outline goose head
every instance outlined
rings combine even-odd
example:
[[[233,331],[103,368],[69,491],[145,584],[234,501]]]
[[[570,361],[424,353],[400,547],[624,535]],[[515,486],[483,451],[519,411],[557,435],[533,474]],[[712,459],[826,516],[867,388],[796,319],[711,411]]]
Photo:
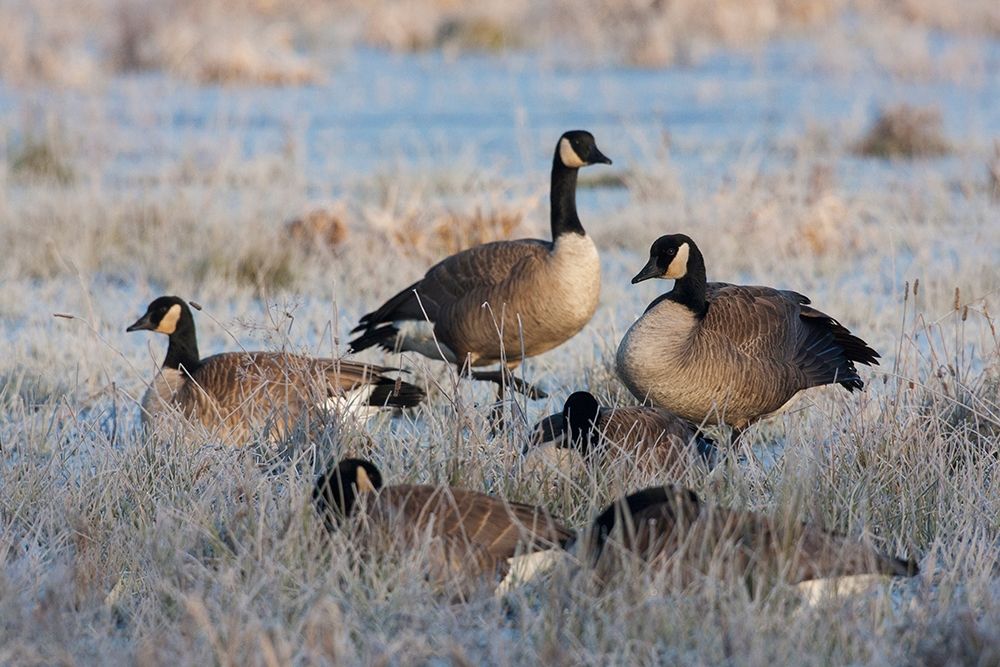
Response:
[[[327,526],[332,528],[336,521],[349,516],[359,495],[377,492],[383,485],[382,477],[377,467],[369,460],[348,458],[344,459],[321,475],[317,480],[313,490],[313,500],[317,509],[326,522]]]
[[[171,336],[193,323],[193,319],[189,308],[183,300],[175,296],[163,296],[156,299],[148,305],[146,312],[135,322],[126,329],[127,332],[147,330]]]
[[[599,438],[597,423],[600,413],[600,404],[590,392],[579,391],[570,395],[565,402],[562,414],[566,432],[566,437],[560,441],[559,446],[577,448],[583,455],[587,454],[591,446],[597,442]]]
[[[684,278],[688,273],[690,260],[693,253],[698,253],[697,247],[691,238],[682,234],[660,236],[653,244],[650,249],[649,260],[642,270],[630,281],[634,284],[653,278],[678,280]]]
[[[612,164],[611,160],[600,151],[592,134],[584,130],[573,130],[564,133],[557,144],[556,153],[556,159],[564,166],[571,169],[575,169],[594,164]]]

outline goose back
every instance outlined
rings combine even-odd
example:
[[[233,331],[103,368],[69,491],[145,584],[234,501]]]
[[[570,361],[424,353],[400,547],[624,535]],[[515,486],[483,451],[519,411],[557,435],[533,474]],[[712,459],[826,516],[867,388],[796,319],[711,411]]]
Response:
[[[211,437],[244,445],[255,431],[265,427],[271,436],[280,439],[288,436],[293,428],[302,426],[314,409],[353,411],[367,416],[368,411],[384,405],[407,407],[415,405],[424,397],[421,389],[383,375],[389,369],[340,360],[322,359],[278,352],[236,352],[213,355],[204,359],[192,370],[161,368],[142,401],[144,423],[156,433],[168,428],[168,420],[179,416],[202,425]]]
[[[362,515],[354,525],[364,531],[363,538],[368,549],[396,548],[408,553],[420,548],[427,548],[428,569],[427,578],[438,587],[450,589],[460,598],[466,598],[475,590],[485,585],[491,587],[508,573],[510,560],[516,556],[564,546],[575,534],[559,523],[545,510],[529,505],[511,502],[473,491],[428,485],[394,485],[382,489],[378,494],[364,499],[359,508]]]
[[[450,361],[460,362],[470,355],[474,366],[490,365],[504,358],[514,361],[550,350],[579,332],[596,311],[600,285],[600,265],[596,247],[588,235],[565,234],[553,243],[534,239],[494,242],[471,248],[449,257],[431,268],[422,280],[396,295],[378,310],[364,317],[355,331],[363,331],[374,323],[390,321],[395,330],[387,337],[383,331],[372,335],[397,347],[434,355],[436,351],[425,341],[397,337],[400,321],[428,319],[433,325],[434,336],[450,353]],[[364,334],[351,344],[356,349],[363,349],[367,343]]]
[[[622,566],[621,558],[637,558],[656,567],[674,567],[684,581],[691,581],[695,576],[715,573],[753,584],[772,583],[780,580],[790,584],[826,578],[873,574],[910,577],[918,572],[917,563],[892,557],[880,552],[863,540],[855,540],[788,517],[775,517],[703,503],[693,492],[674,486],[649,488],[615,502],[596,519],[589,536],[590,559],[602,581],[610,580]]]

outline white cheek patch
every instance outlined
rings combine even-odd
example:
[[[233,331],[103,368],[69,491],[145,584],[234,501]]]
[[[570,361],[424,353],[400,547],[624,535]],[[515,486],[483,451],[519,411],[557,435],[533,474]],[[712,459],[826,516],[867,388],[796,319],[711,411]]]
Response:
[[[363,467],[358,467],[356,475],[356,486],[359,493],[374,493],[376,490],[373,483],[371,481],[369,476]]]
[[[560,140],[559,151],[560,159],[565,166],[572,168],[579,168],[587,165],[579,156],[573,148],[568,139],[563,138]]]
[[[178,321],[181,315],[181,306],[174,303],[163,317],[155,330],[156,332],[163,333],[168,335],[173,334],[176,330]]]
[[[685,242],[679,247],[676,255],[669,265],[664,275],[666,278],[677,279],[683,278],[687,272],[687,265],[690,251],[689,244]]]

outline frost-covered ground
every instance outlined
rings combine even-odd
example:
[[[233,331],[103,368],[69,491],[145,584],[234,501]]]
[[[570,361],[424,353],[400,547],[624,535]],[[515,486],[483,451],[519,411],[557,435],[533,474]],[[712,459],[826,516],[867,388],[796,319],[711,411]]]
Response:
[[[157,74],[120,77],[84,89],[0,86],[0,126],[8,160],[0,166],[0,380],[0,663],[140,662],[161,663],[636,663],[989,664],[1000,659],[999,533],[1000,357],[994,314],[1000,311],[1000,209],[994,141],[1000,134],[1000,42],[985,40],[967,76],[899,77],[863,60],[845,70],[807,43],[778,41],[750,55],[718,54],[685,68],[568,67],[537,53],[449,57],[350,50],[318,84],[284,88],[198,86]],[[692,469],[682,479],[716,502],[768,511],[787,511],[920,559],[923,574],[914,582],[815,610],[800,607],[786,591],[751,600],[741,588],[594,594],[561,578],[502,604],[489,598],[449,605],[419,579],[420,555],[362,568],[343,538],[324,543],[308,503],[314,457],[350,452],[371,456],[393,481],[447,482],[545,505],[580,526],[616,493],[652,482],[629,468],[541,478],[518,458],[527,427],[577,389],[589,388],[611,403],[629,400],[610,367],[620,335],[667,283],[628,284],[657,235],[685,232],[701,244],[711,278],[795,288],[874,345],[884,358],[860,397],[833,388],[810,392],[798,409],[748,433],[755,456],[731,461],[710,477]],[[440,363],[365,354],[412,369],[431,397],[418,411],[307,446],[295,465],[263,466],[261,451],[185,450],[143,442],[135,402],[164,354],[165,340],[123,332],[154,297],[167,292],[195,300],[202,353],[258,347],[339,354],[357,317],[418,277],[437,258],[478,239],[547,233],[548,166],[560,132],[588,128],[615,165],[587,169],[579,195],[581,218],[603,252],[602,304],[592,323],[568,344],[525,365],[524,375],[549,390],[550,400],[518,401],[510,430],[491,440],[485,422],[488,388],[459,385]],[[854,150],[880,107],[902,103],[937,108],[950,149],[943,157],[887,161],[859,156]],[[331,245],[290,234],[284,223],[319,208],[339,235]],[[954,37],[931,44],[950,54]]]

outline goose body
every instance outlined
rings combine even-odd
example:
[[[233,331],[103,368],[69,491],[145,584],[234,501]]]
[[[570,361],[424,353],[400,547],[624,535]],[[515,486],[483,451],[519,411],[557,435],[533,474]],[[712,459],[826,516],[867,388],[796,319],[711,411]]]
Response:
[[[199,357],[193,316],[187,304],[177,297],[161,297],[150,304],[146,313],[127,331],[150,330],[168,335],[169,341],[166,359],[146,391],[141,403],[143,424],[153,433],[164,435],[179,426],[182,432],[190,432],[193,426],[201,426],[208,437],[232,444],[244,444],[262,429],[273,439],[281,439],[300,426],[317,410],[346,412],[367,416],[384,407],[411,407],[423,400],[424,392],[416,386],[385,375],[390,369],[346,361],[275,352],[237,352],[217,354],[203,359]]]
[[[495,585],[507,573],[512,558],[565,545],[574,536],[573,532],[559,523],[545,510],[529,505],[507,501],[474,491],[441,486],[404,484],[383,487],[381,474],[371,462],[355,459],[345,459],[318,478],[313,495],[315,506],[331,531],[349,518],[364,529],[371,549],[391,543],[408,550],[431,542],[428,579],[443,586],[458,585],[460,591],[468,592],[488,581]]]
[[[713,572],[743,579],[753,584],[780,581],[793,585],[816,580],[864,575],[913,576],[920,570],[914,561],[896,558],[880,552],[861,540],[852,539],[791,518],[780,518],[703,503],[694,492],[677,486],[668,485],[648,488],[615,501],[593,523],[582,546],[587,549],[587,558],[603,582],[622,569],[622,558],[637,558],[656,567],[678,567],[683,580]]]
[[[536,443],[554,442],[557,446],[577,449],[585,459],[596,459],[596,464],[606,467],[615,459],[624,456],[631,457],[649,469],[664,472],[677,471],[700,459],[713,466],[717,455],[714,442],[700,434],[695,425],[661,408],[647,406],[603,407],[589,392],[575,392],[566,401],[562,412],[547,417],[534,425],[532,441]]]
[[[662,237],[653,245],[649,264],[632,282],[654,277],[675,278],[675,289],[655,300],[626,333],[618,349],[616,364],[618,375],[636,398],[667,409],[683,418],[700,423],[726,423],[740,430],[757,420],[780,411],[801,390],[837,382],[850,391],[864,388],[855,364],[877,364],[878,353],[828,315],[811,307],[809,299],[799,293],[762,286],[742,286],[723,283],[706,283],[703,256],[690,237],[675,235]]]
[[[552,168],[551,203],[552,240],[522,239],[483,244],[452,255],[430,268],[422,279],[407,287],[377,309],[363,316],[353,332],[359,334],[350,344],[355,352],[375,345],[391,351],[412,351],[461,366],[481,367],[501,363],[514,368],[523,358],[538,355],[557,347],[580,331],[593,316],[600,296],[600,263],[596,246],[585,231],[577,215],[575,197],[578,168],[592,163],[611,163],[597,148],[592,136],[585,131],[565,132],[557,145]]]

